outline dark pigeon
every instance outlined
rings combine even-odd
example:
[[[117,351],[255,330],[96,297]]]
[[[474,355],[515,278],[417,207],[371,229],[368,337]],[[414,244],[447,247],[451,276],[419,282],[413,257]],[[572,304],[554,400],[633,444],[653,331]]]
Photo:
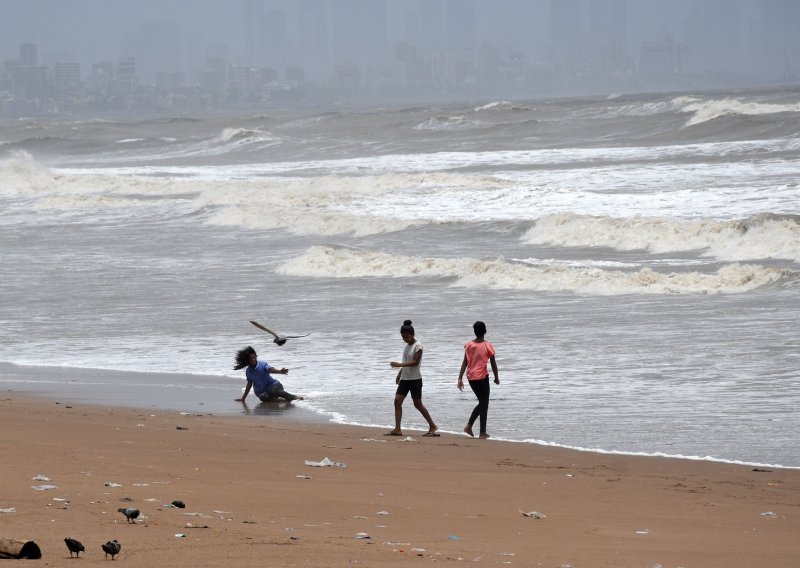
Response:
[[[106,559],[110,554],[113,561],[114,557],[120,553],[121,549],[121,544],[115,539],[110,541],[100,546],[105,553],[105,557]]]
[[[124,514],[126,518],[129,523],[135,523],[134,519],[138,518],[140,514],[139,510],[135,508],[119,508],[118,511]]]
[[[66,545],[70,552],[71,559],[74,552],[78,558],[80,553],[86,550],[83,544],[77,540],[68,537],[64,539]]]

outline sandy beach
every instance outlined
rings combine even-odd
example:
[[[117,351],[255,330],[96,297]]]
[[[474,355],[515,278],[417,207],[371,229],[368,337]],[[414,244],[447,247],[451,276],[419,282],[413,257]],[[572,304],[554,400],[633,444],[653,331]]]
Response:
[[[115,561],[138,566],[391,566],[429,563],[590,568],[607,567],[797,567],[800,563],[800,471],[672,459],[608,455],[443,434],[440,438],[423,438],[418,431],[404,431],[405,437],[386,437],[383,430],[284,419],[280,412],[238,417],[80,405],[5,392],[0,400],[0,537],[33,540],[40,546],[45,566],[75,565],[63,541],[70,536],[86,545],[80,564],[107,563],[100,544],[116,538],[123,546]],[[137,507],[142,515],[130,524],[117,508]],[[335,465],[319,467],[305,464],[326,458]],[[174,499],[185,502],[185,509],[169,506]]]

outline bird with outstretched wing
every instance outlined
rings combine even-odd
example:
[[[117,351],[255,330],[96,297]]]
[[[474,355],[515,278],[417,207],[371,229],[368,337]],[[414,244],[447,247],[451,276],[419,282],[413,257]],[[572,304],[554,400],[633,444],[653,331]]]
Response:
[[[307,337],[310,333],[299,335],[280,335],[266,327],[255,321],[251,320],[250,319],[250,323],[256,327],[274,336],[274,341],[277,345],[282,346],[286,343],[288,339],[295,338]]]

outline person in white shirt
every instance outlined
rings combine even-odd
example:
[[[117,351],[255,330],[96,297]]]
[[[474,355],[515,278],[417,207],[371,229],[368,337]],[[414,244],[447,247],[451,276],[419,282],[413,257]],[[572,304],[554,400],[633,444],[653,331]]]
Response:
[[[396,377],[397,388],[394,400],[395,418],[395,428],[385,435],[402,436],[401,424],[402,414],[402,405],[406,397],[410,392],[415,407],[428,422],[429,430],[423,436],[439,437],[438,428],[427,409],[422,402],[422,381],[420,366],[423,353],[423,346],[415,337],[415,331],[410,320],[405,320],[400,330],[401,336],[406,345],[403,354],[403,362],[390,362],[391,367],[400,369]]]

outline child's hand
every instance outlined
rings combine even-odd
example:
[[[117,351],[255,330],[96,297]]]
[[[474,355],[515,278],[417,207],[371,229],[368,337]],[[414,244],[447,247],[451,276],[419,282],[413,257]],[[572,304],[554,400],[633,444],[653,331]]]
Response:
[[[498,385],[500,384],[499,376],[494,379],[494,383]]]
[[[461,391],[465,390],[464,389],[463,380],[460,378],[459,377],[457,384],[457,388]]]

